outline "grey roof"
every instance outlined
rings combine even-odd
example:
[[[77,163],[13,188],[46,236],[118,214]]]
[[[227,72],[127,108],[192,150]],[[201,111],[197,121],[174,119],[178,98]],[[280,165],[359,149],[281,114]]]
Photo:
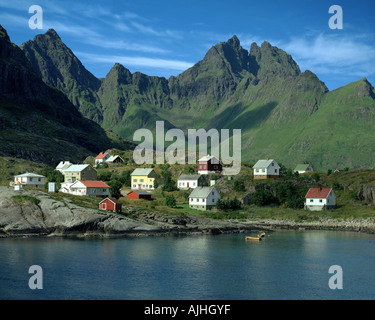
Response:
[[[89,166],[89,164],[74,164],[72,165],[63,171],[68,172],[79,172],[83,170]]]
[[[118,155],[112,155],[105,161],[108,162],[112,162],[117,158],[121,158],[119,159],[124,160]]]
[[[56,167],[56,169],[65,169],[72,165],[73,164],[68,161],[61,161]]]
[[[34,177],[41,178],[45,178],[45,176],[32,173],[26,173],[24,174],[23,174],[15,176],[16,177]]]
[[[218,160],[215,156],[209,155],[205,156],[204,156],[198,160],[198,162],[203,161],[210,161],[211,159],[211,163],[214,164],[218,164],[220,163],[219,158]]]
[[[267,159],[269,160],[258,160],[256,164],[252,167],[255,168],[266,168],[275,160],[271,159]]]
[[[207,198],[211,191],[214,189],[217,190],[212,186],[207,186],[203,187],[199,187],[195,188],[189,196],[189,198]]]
[[[150,195],[152,194],[146,191],[138,190],[133,190],[128,193],[134,192],[140,195]]]
[[[131,174],[131,175],[144,176],[148,176],[153,170],[153,168],[136,168]]]
[[[202,176],[199,174],[195,174],[197,175],[180,175],[178,179],[179,180],[197,180]]]

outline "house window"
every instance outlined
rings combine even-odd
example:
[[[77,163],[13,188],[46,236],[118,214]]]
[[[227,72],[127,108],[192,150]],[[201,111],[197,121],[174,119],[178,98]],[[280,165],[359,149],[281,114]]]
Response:
[[[138,180],[137,179],[133,179],[133,182],[137,182]]]
[[[219,167],[216,165],[214,165],[213,168],[216,169]]]
[[[275,169],[275,173],[277,173],[277,169]]]
[[[321,204],[323,202],[321,198],[319,201]]]
[[[256,169],[257,174],[259,171],[259,169]]]
[[[310,202],[313,202],[313,199],[310,199]]]
[[[199,198],[198,199],[197,197],[196,202],[199,202]]]
[[[214,199],[212,199],[212,203],[214,203]]]
[[[274,163],[272,161],[272,166],[274,166]]]
[[[30,183],[33,179],[34,178],[30,178]]]
[[[262,169],[262,172],[265,172],[265,169]]]
[[[144,179],[140,179],[140,182],[144,182]]]

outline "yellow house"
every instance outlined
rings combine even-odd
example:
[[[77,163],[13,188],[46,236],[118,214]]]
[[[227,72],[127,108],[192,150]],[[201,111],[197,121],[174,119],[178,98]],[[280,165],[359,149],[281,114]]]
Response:
[[[155,169],[149,168],[136,168],[131,174],[131,189],[134,190],[140,190],[138,189],[147,190],[153,190],[154,188],[154,184],[155,178],[156,180],[158,176],[154,170]]]
[[[66,169],[62,171],[62,172],[64,176],[65,177],[64,182],[68,183],[72,183],[79,180],[96,180],[97,178],[97,172],[91,165],[87,164],[75,164],[77,165],[72,165],[70,166]]]

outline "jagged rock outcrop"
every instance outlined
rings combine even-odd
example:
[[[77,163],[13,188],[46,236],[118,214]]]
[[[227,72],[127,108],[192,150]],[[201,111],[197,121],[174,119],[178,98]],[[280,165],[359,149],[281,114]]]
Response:
[[[357,194],[357,198],[364,201],[368,204],[375,204],[375,185],[371,184],[369,185],[361,185],[361,186]]]
[[[74,204],[68,199],[58,200],[52,197],[47,193],[41,191],[31,190],[14,191],[9,187],[0,186],[0,237],[33,236],[66,236],[89,237],[108,237],[186,233],[212,233],[237,232],[254,229],[251,225],[243,223],[215,220],[197,216],[180,215],[182,216],[170,215],[159,212],[151,212],[132,207],[124,207],[122,212],[127,213],[130,217],[123,216],[78,206]],[[37,204],[24,198],[14,198],[14,196],[28,196],[38,200]]]

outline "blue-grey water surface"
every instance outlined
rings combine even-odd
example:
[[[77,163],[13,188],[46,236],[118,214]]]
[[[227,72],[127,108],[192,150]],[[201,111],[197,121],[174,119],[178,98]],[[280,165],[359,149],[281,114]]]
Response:
[[[238,234],[211,236],[207,235],[172,237],[152,237],[119,239],[77,240],[52,238],[0,239],[0,299],[79,299],[180,300],[295,299],[375,299],[375,235],[350,232],[316,231],[277,231],[266,235],[263,241],[257,242],[245,241],[245,234]],[[28,272],[30,265],[40,265],[43,271],[43,290],[30,290],[28,283],[31,276]],[[333,274],[328,272],[331,265],[340,265],[343,271],[343,289],[331,290],[328,283]]]

